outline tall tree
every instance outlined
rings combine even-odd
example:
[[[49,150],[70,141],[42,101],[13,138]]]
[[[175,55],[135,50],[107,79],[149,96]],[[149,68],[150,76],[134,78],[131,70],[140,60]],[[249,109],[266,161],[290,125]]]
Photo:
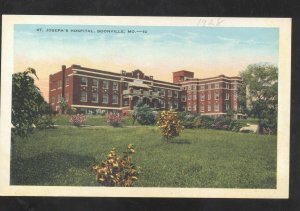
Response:
[[[240,75],[243,81],[242,85],[239,91],[241,98],[241,103],[243,110],[248,112],[249,115],[258,119],[260,131],[261,133],[263,128],[270,128],[274,133],[277,132],[277,121],[278,99],[278,68],[275,66],[267,63],[251,64],[245,70],[240,73]]]
[[[12,123],[14,127],[13,133],[22,137],[26,137],[33,130],[33,126],[39,116],[44,109],[46,102],[41,94],[39,89],[34,83],[34,78],[30,75],[34,75],[38,79],[35,69],[31,68],[27,68],[25,72],[17,73],[13,74],[12,79]]]

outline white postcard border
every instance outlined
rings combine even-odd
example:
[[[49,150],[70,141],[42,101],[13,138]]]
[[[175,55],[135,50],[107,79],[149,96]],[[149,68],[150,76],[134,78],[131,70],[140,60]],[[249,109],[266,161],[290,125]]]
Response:
[[[1,82],[1,111],[0,170],[0,195],[15,196],[72,196],[95,197],[164,197],[187,198],[288,198],[289,194],[289,164],[290,132],[290,109],[291,77],[291,18],[228,18],[212,17],[208,18],[202,17],[144,17],[102,16],[98,17],[94,16],[42,16],[4,15],[2,18],[2,57],[1,69],[2,75]],[[85,187],[55,186],[14,186],[9,184],[10,175],[10,154],[11,104],[11,86],[12,88],[11,76],[14,68],[13,61],[13,46],[14,24],[62,24],[85,25],[128,25],[161,26],[188,26],[211,27],[278,27],[280,32],[279,41],[279,84],[278,91],[279,95],[278,118],[277,155],[277,189],[233,189],[211,188],[142,188],[135,187],[129,188]]]

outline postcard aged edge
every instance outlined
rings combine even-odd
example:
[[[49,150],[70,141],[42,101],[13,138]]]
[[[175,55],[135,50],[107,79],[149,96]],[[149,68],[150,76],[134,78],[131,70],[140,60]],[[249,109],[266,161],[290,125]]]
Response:
[[[47,16],[30,16],[4,15],[2,25],[2,61],[1,68],[2,72],[1,85],[1,113],[0,168],[2,169],[0,173],[0,195],[17,196],[71,196],[94,197],[163,197],[186,198],[288,198],[289,190],[289,152],[290,122],[291,52],[291,19],[283,18],[202,18],[208,22],[213,21],[222,20],[222,24],[218,26],[209,26],[199,21],[201,17],[186,18],[164,17],[107,17]],[[279,85],[278,89],[279,93],[278,121],[277,170],[277,189],[243,189],[199,188],[116,188],[94,187],[69,187],[47,186],[13,186],[9,184],[10,176],[10,144],[11,118],[10,114],[11,106],[11,80],[6,80],[11,78],[13,67],[13,48],[14,24],[53,24],[100,25],[130,25],[165,26],[187,26],[210,27],[278,27],[280,31],[279,42]]]

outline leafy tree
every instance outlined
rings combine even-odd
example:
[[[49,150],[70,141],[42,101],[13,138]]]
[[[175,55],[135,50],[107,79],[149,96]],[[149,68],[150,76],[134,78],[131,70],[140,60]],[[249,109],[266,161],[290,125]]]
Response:
[[[150,108],[147,104],[145,104],[141,101],[137,103],[137,104],[134,108],[134,110],[132,114],[133,121],[133,125],[137,120],[141,125],[154,125],[156,121],[156,117],[154,114],[154,109]]]
[[[35,69],[31,68],[27,68],[25,72],[13,74],[12,79],[12,123],[14,127],[13,134],[23,137],[25,137],[32,132],[34,123],[36,123],[39,117],[49,109],[46,105],[47,103],[44,99],[40,92],[39,88],[34,84],[34,78],[30,76],[33,75],[38,79]]]
[[[65,112],[68,108],[68,104],[66,100],[62,97],[61,96],[59,103],[61,111],[62,114],[66,113]]]
[[[248,66],[245,70],[240,73],[243,83],[239,91],[241,99],[241,103],[243,110],[248,112],[249,115],[254,117],[259,120],[259,124],[260,132],[262,132],[263,128],[270,128],[274,133],[277,132],[277,120],[278,98],[278,69],[276,66],[266,63],[264,64],[253,64]]]

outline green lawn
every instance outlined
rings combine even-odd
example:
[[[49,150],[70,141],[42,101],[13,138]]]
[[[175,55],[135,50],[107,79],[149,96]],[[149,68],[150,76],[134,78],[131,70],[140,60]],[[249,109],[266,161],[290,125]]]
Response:
[[[136,145],[136,153],[133,158],[135,163],[141,167],[142,172],[134,186],[145,187],[190,187],[213,188],[276,188],[276,136],[265,136],[253,134],[244,134],[224,131],[199,129],[195,130],[189,129],[184,130],[181,136],[170,143],[163,142],[156,127],[139,127],[135,128],[125,127],[121,128],[103,127],[96,128],[88,127],[81,128],[63,127],[55,129],[51,129],[46,131],[37,131],[26,140],[18,138],[12,142],[11,177],[11,185],[39,185],[96,186],[94,173],[89,170],[89,166],[106,158],[108,152],[114,146],[121,154],[129,142]]]

